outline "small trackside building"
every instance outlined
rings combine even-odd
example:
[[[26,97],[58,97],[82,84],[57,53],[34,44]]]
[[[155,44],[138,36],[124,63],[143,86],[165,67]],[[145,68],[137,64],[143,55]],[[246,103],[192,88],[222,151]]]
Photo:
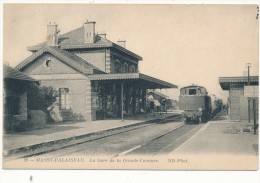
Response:
[[[257,88],[258,88],[259,82],[259,76],[250,76],[249,79],[249,85],[248,84],[248,77],[243,76],[245,77],[219,77],[219,83],[222,89],[229,92],[228,102],[227,102],[230,119],[234,121],[248,120],[248,97],[243,94],[245,94],[245,90],[247,86],[255,86]],[[255,96],[256,102],[257,110],[258,112],[258,100],[259,96]],[[250,108],[254,107],[252,106],[252,101],[250,104]],[[254,114],[250,114],[251,117]],[[250,111],[253,112],[253,110]]]

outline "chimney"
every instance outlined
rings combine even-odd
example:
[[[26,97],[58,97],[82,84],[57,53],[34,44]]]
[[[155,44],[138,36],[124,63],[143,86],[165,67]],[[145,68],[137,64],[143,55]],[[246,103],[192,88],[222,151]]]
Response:
[[[84,43],[94,43],[95,41],[95,23],[97,22],[88,22],[88,19],[86,23],[84,23]]]
[[[56,24],[54,23],[56,22],[52,23],[50,22],[47,26],[47,44],[50,46],[57,46],[58,44],[58,34],[59,32],[57,28],[59,26]]]
[[[117,43],[118,45],[124,48],[126,47],[126,41],[124,41],[118,40]]]

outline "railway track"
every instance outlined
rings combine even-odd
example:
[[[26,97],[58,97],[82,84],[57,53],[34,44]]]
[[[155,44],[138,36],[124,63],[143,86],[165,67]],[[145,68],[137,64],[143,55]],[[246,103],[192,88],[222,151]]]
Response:
[[[32,152],[25,152],[18,154],[5,158],[5,161],[11,161],[16,159],[38,157],[42,157],[49,156],[54,157],[86,155],[101,154],[103,153],[107,155],[116,156],[122,156],[135,154],[154,155],[161,154],[172,151],[176,147],[177,147],[185,141],[194,133],[200,128],[200,125],[185,125],[179,121],[180,117],[181,116],[177,116],[173,119],[166,119],[162,121],[155,121],[151,123],[141,125],[125,129],[121,131],[110,134],[99,138],[91,139],[78,139],[77,141],[71,142],[64,144],[47,147],[40,148]]]
[[[181,126],[181,127],[171,131],[169,133],[163,134],[163,135],[148,142],[139,147],[134,149],[134,150],[127,153],[127,155],[135,155],[139,154],[146,155],[151,155],[153,156],[158,155],[167,154],[173,151],[174,150],[187,140],[199,130],[204,124],[199,124],[201,125],[187,125]]]

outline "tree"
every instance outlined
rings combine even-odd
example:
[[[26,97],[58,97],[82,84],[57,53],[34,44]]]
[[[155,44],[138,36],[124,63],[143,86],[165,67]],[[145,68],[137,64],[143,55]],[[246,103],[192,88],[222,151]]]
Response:
[[[223,103],[222,100],[223,99],[218,99],[220,98],[217,99],[214,101],[216,109],[215,108],[216,112],[220,112],[222,108]]]
[[[56,101],[56,97],[58,97],[58,91],[53,88],[54,87],[48,86],[41,86],[33,85],[29,87],[31,88],[30,89],[28,93],[28,109],[31,110],[41,110],[45,112],[46,114],[47,110],[47,107],[51,105],[52,103]]]

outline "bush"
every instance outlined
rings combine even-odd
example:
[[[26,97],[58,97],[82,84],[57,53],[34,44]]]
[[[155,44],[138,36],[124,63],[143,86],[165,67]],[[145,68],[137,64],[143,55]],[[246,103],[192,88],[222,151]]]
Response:
[[[61,110],[60,112],[63,119],[63,121],[70,121],[72,116],[73,116],[73,114],[72,110]]]
[[[31,110],[41,110],[45,112],[46,114],[49,114],[49,111],[46,109],[52,104],[57,100],[55,99],[59,96],[59,92],[52,87],[50,86],[41,86],[31,85],[28,94],[28,109]],[[72,110],[60,110],[61,116],[62,116],[64,121],[83,121],[85,120],[83,115],[74,113],[73,112]],[[48,121],[53,121],[50,119],[48,119]],[[48,118],[50,118],[49,115],[48,116]]]
[[[54,87],[48,86],[38,86],[32,85],[28,93],[28,109],[31,110],[41,110],[47,113],[47,109],[52,103],[56,101],[56,97],[58,97],[58,91],[53,88]]]
[[[32,129],[32,124],[31,124],[26,120],[22,120],[24,121],[17,121],[14,126],[13,129],[15,132],[22,132],[27,131],[31,129]]]
[[[71,110],[61,111],[60,111],[64,121],[85,121],[84,116],[82,114],[72,113],[74,112],[70,109]]]

